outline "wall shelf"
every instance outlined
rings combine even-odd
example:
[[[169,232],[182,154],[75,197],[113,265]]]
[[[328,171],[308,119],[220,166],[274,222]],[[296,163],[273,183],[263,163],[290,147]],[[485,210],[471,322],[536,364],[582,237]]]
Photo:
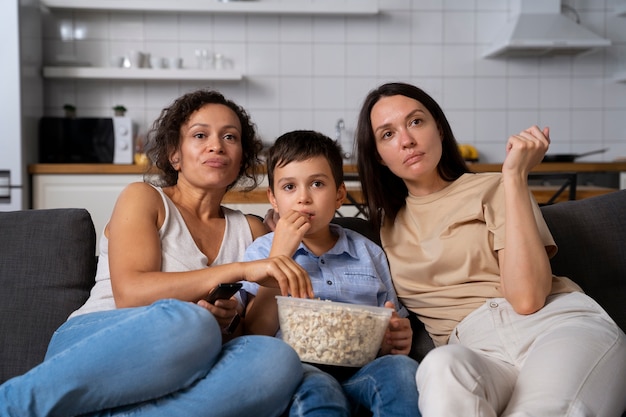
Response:
[[[174,12],[194,12],[233,14],[239,13],[262,14],[342,15],[373,15],[379,13],[378,2],[374,0],[318,0],[310,3],[268,0],[244,1],[228,1],[224,2],[216,0],[179,0],[175,1],[167,0],[42,0],[43,5],[52,9],[63,9],[101,11]]]
[[[243,75],[239,72],[226,70],[206,70],[184,69],[143,69],[121,68],[83,67],[77,67],[61,66],[59,67],[49,66],[43,68],[43,78],[96,79],[121,80],[173,80],[177,81],[188,80],[236,81],[243,79]]]

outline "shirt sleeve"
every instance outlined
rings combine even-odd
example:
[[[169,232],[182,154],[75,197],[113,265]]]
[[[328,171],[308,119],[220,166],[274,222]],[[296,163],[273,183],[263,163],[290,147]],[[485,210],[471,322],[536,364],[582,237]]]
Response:
[[[485,208],[485,221],[490,232],[493,233],[493,249],[497,251],[504,248],[505,213],[504,192],[504,186],[501,179],[496,191],[492,193],[487,193],[483,204]],[[548,228],[541,211],[530,189],[529,194],[531,200],[534,217],[542,242],[550,257],[554,256],[557,250],[556,244]]]

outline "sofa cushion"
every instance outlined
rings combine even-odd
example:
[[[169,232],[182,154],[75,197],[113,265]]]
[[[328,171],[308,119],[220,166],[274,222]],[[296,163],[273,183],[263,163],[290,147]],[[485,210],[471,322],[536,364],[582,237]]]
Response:
[[[43,360],[49,340],[56,328],[66,320],[69,314],[85,302],[94,283],[95,261],[95,231],[90,215],[85,209],[49,209],[45,210],[30,210],[0,213],[0,313],[0,382],[25,372]]]
[[[542,207],[542,212],[549,228],[559,248],[551,263],[554,274],[569,277],[581,286],[586,293],[597,301],[606,310],[622,329],[626,331],[626,309],[624,305],[626,298],[626,189],[600,196],[574,201],[570,201]]]

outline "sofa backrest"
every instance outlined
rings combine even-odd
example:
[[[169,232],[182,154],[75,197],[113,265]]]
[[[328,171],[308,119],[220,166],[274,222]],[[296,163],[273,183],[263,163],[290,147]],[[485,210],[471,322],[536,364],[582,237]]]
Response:
[[[67,318],[69,314],[85,302],[94,283],[95,263],[95,231],[90,215],[85,209],[50,209],[46,210],[29,210],[0,213],[0,305],[0,383],[14,376],[24,373],[43,360],[49,340],[53,333]]]

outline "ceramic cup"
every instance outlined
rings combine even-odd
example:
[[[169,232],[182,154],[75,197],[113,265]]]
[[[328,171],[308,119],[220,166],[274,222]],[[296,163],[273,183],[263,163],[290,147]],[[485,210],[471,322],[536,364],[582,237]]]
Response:
[[[160,69],[165,68],[165,63],[166,65],[164,58],[158,57],[151,57],[149,63],[150,61],[150,67],[154,69]]]
[[[129,53],[130,68],[142,68],[146,66],[146,58],[150,59],[149,58],[149,54],[145,54],[140,51],[132,50]]]
[[[168,68],[173,69],[181,69],[183,66],[183,62],[182,58],[176,57],[169,57],[168,60]]]
[[[110,66],[113,67],[119,68],[124,66],[124,61],[125,57],[123,56],[112,56],[110,59]]]

